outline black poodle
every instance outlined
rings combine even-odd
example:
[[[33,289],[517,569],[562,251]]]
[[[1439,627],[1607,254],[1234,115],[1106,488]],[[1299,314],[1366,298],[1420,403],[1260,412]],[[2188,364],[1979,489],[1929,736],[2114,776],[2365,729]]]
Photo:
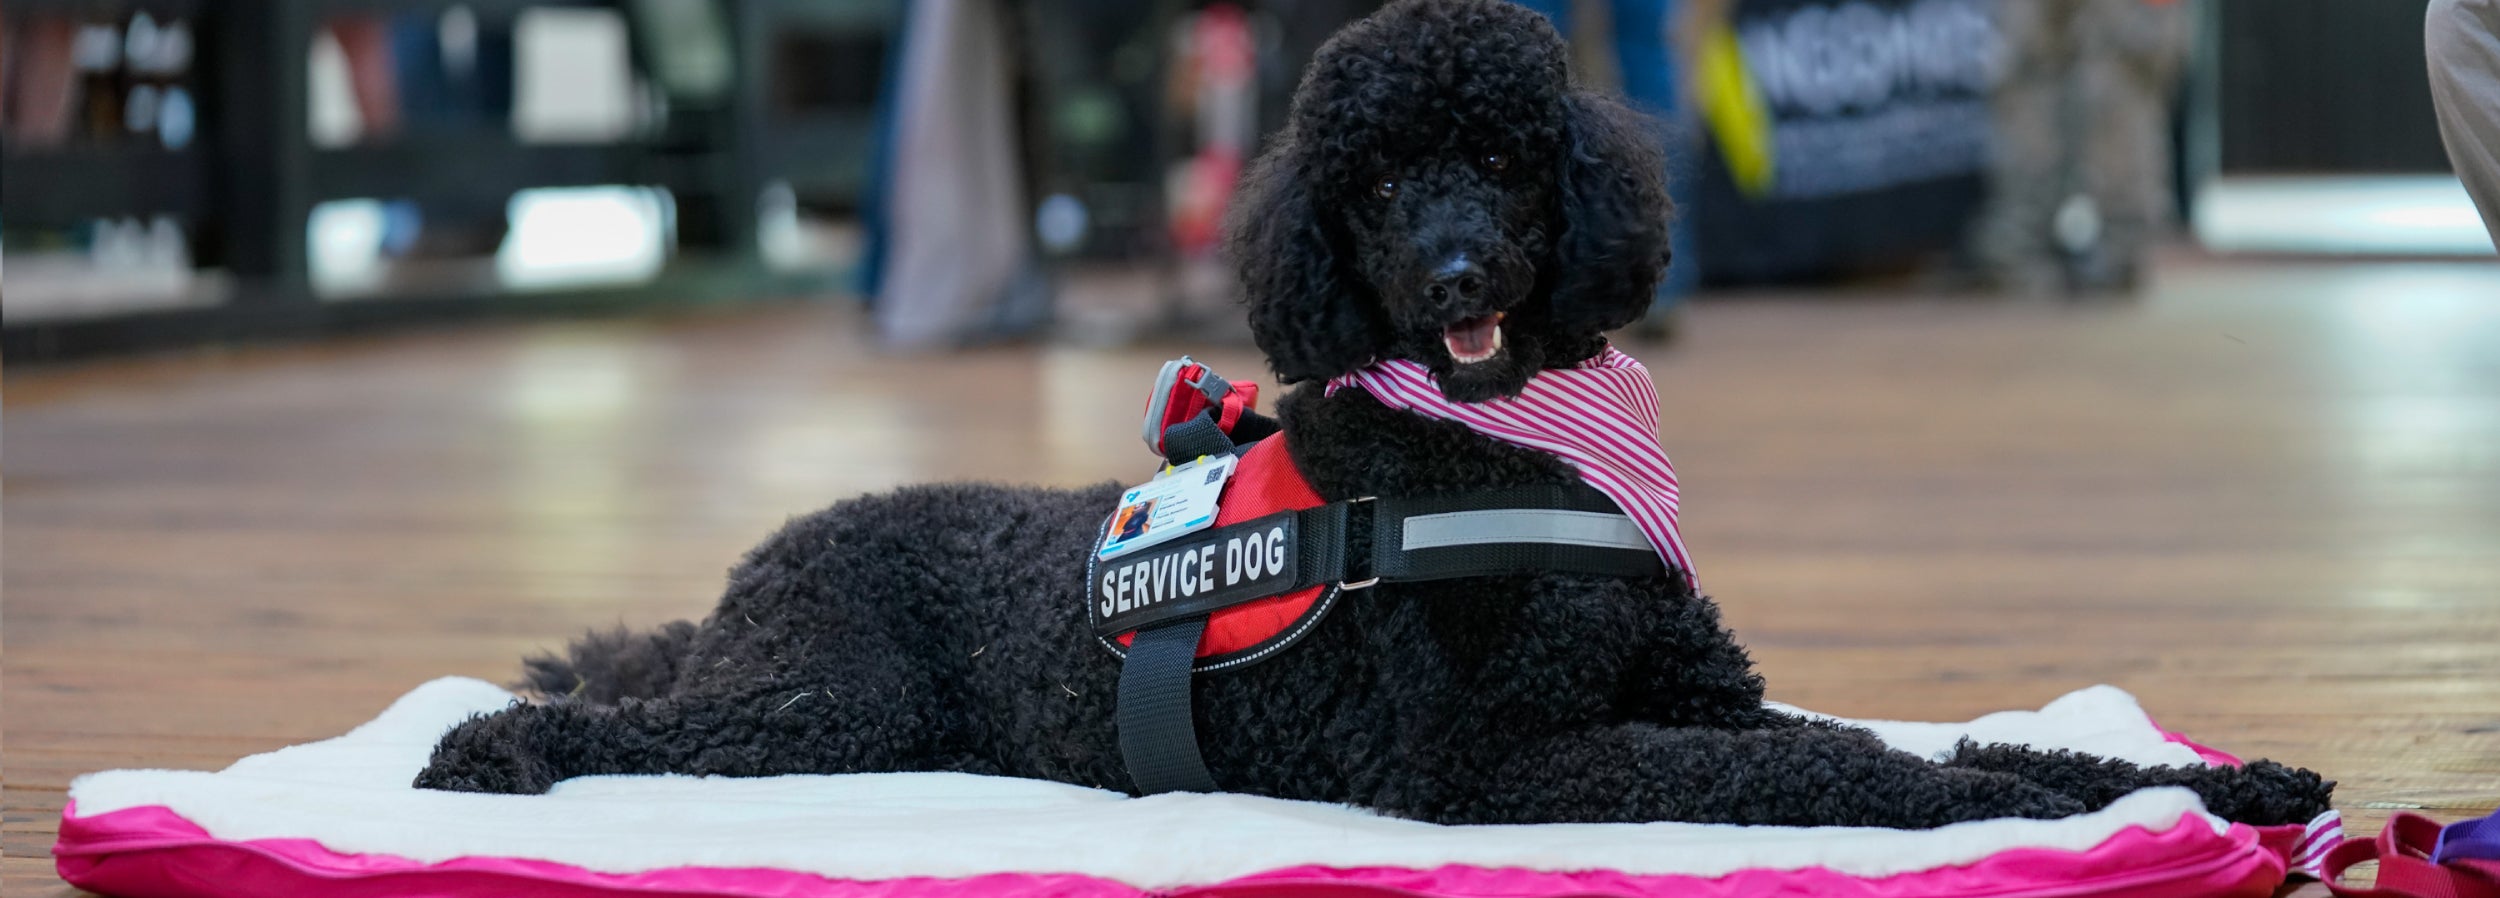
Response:
[[[2183,784],[2232,821],[2300,823],[2326,809],[2331,786],[2312,773],[2261,760],[2242,768],[2149,768],[2073,753],[1971,744],[1943,763],[1890,749],[1864,730],[1801,719],[1765,707],[1763,682],[1710,603],[1675,570],[1647,578],[1560,573],[1385,584],[1345,599],[1297,645],[1255,665],[1195,677],[1192,697],[1207,766],[1225,790],[1351,804],[1440,823],[1671,821],[1921,828],[1980,818],[2064,816],[2100,807],[2141,786]],[[1537,14],[1498,0],[1403,0],[1346,29],[1321,50],[1294,100],[1290,122],[1249,176],[1230,233],[1257,341],[1290,391],[1277,410],[1294,464],[1327,500],[1578,482],[1561,459],[1385,405],[1358,387],[1325,394],[1318,382],[1391,357],[1425,364],[1451,399],[1473,402],[1517,393],[1537,372],[1586,360],[1645,308],[1668,257],[1660,139],[1620,104],[1568,84],[1563,40]],[[542,699],[464,722],[443,737],[418,787],[533,794],[574,775],[666,772],[739,776],[876,771],[969,771],[1129,790],[1113,716],[1121,662],[1095,641],[1084,606],[1086,559],[1120,487],[1055,490],[946,483],[856,499],[793,521],[736,567],[720,605],[703,623],[598,635],[528,664],[527,687]]]

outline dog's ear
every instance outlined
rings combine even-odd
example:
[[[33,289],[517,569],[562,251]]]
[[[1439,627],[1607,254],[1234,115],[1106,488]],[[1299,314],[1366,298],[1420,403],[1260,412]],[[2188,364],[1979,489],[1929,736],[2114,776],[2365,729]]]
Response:
[[[1664,139],[1652,121],[1612,100],[1586,91],[1571,91],[1566,98],[1565,148],[1559,174],[1561,226],[1555,248],[1552,314],[1558,332],[1596,334],[1628,325],[1646,311],[1669,260],[1668,228],[1672,210],[1665,186]]]
[[[1379,351],[1386,331],[1367,287],[1344,270],[1352,261],[1341,236],[1344,229],[1325,215],[1312,193],[1320,176],[1307,165],[1289,133],[1248,174],[1227,217],[1227,250],[1239,274],[1253,337],[1283,384],[1334,377],[1367,365]]]

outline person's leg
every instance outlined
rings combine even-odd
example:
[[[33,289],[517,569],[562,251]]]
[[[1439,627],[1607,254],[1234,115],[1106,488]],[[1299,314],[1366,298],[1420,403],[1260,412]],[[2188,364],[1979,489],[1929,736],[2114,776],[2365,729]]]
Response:
[[[362,137],[368,141],[396,135],[402,123],[397,71],[398,63],[390,37],[391,25],[389,17],[381,15],[352,15],[333,19],[329,26],[348,64],[351,91],[363,124]]]
[[[9,50],[14,71],[7,86],[6,111],[7,137],[19,146],[50,146],[65,142],[71,130],[77,83],[73,61],[77,23],[62,17],[40,17],[23,21],[12,29],[18,43]]]
[[[404,14],[393,20],[389,38],[397,56],[401,95],[409,118],[420,127],[503,129],[510,125],[514,86],[515,34],[509,21],[490,27],[465,10],[457,9],[440,15]]]
[[[476,35],[474,64],[470,73],[472,112],[480,125],[493,128],[509,127],[514,107],[518,48],[514,31],[508,22],[494,28],[480,28]]]
[[[1676,225],[1670,230],[1671,263],[1659,289],[1652,315],[1673,307],[1700,283],[1701,262],[1696,251],[1695,226],[1698,210],[1698,125],[1687,107],[1673,33],[1679,3],[1674,0],[1613,0],[1613,41],[1625,96],[1636,108],[1658,120],[1667,149],[1669,194],[1676,208]]]
[[[509,22],[490,28],[464,9],[439,13],[405,13],[389,18],[386,39],[393,52],[405,127],[417,131],[502,131],[510,128],[514,39]],[[507,237],[509,196],[462,194],[427,196],[421,205],[405,200],[394,202],[395,211],[416,228],[414,234],[403,238],[407,255],[434,258],[470,257],[495,253]]]
[[[2099,215],[2098,238],[2074,258],[2073,284],[2086,290],[2131,289],[2138,279],[2144,253],[2168,231],[2171,224],[2169,111],[2190,42],[2191,19],[2181,4],[2129,3],[2088,6],[2082,21],[2076,84],[2082,126],[2077,138],[2082,185]]]
[[[1671,264],[1659,288],[1652,316],[1668,311],[1698,285],[1700,270],[1694,231],[1698,176],[1697,128],[1685,117],[1680,74],[1672,47],[1675,0],[1612,0],[1612,40],[1625,96],[1635,108],[1659,122],[1662,140],[1667,143],[1669,194],[1676,207],[1676,223],[1670,233]],[[1572,36],[1571,0],[1520,0],[1521,4],[1547,17],[1566,38]]]
[[[2059,202],[2067,195],[2065,129],[2063,125],[2064,89],[2071,51],[2065,43],[2064,3],[1998,3],[1996,13],[2007,62],[1991,98],[1991,155],[1987,197],[1973,225],[1969,246],[1977,263],[1999,287],[2027,294],[2048,294],[2060,289],[2061,277],[2050,239],[2050,223]]]
[[[863,235],[861,257],[856,276],[856,288],[872,310],[877,305],[876,298],[883,295],[886,263],[891,254],[893,224],[890,211],[894,196],[897,145],[902,116],[900,83],[906,70],[909,27],[907,22],[892,39],[880,78],[873,117],[866,180],[858,204]]]
[[[2474,200],[2496,245],[2500,245],[2500,0],[2432,0],[2426,19],[2425,31],[2430,87],[2446,150],[2455,171]]]
[[[398,82],[400,97],[407,118],[420,129],[441,125],[447,111],[459,105],[444,67],[438,18],[430,15],[409,13],[391,17],[385,29],[386,40],[393,52],[393,73]]]
[[[654,80],[673,102],[707,107],[721,103],[732,86],[736,60],[723,5],[715,0],[633,0],[624,6],[636,40],[642,45]]]
[[[1012,76],[1007,44],[1008,11],[990,0],[925,0],[911,4],[903,42],[904,59],[893,112],[895,127],[883,209],[886,222],[874,318],[886,344],[902,348],[936,348],[986,336],[1011,291],[1029,287],[1034,276],[1010,85]]]

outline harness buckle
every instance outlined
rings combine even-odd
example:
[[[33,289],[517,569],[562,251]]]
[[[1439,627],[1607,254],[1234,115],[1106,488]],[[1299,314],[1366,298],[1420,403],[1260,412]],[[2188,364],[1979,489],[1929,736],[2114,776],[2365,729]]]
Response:
[[[1186,355],[1163,364],[1150,393],[1140,437],[1155,454],[1169,458],[1174,455],[1172,443],[1167,434],[1204,418],[1209,423],[1207,437],[1228,441],[1224,449],[1275,433],[1274,423],[1254,412],[1259,387],[1253,382],[1234,383],[1223,378],[1210,368]],[[1262,422],[1247,428],[1240,427],[1247,419]],[[1202,448],[1188,456],[1211,453]]]
[[[1183,367],[1179,372],[1178,382],[1196,390],[1211,402],[1220,403],[1232,388],[1231,383],[1217,375],[1209,368],[1195,362],[1187,356],[1182,356]],[[1195,377],[1188,373],[1195,370]]]

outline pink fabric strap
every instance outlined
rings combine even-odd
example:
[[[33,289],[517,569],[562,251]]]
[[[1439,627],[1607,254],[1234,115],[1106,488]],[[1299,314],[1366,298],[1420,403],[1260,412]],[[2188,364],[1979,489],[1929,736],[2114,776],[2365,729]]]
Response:
[[[1584,481],[1613,500],[1634,521],[1666,562],[1693,580],[1694,569],[1679,532],[1680,488],[1674,468],[1657,437],[1660,420],[1656,390],[1644,365],[1609,345],[1598,355],[1572,368],[1545,370],[1532,378],[1520,396],[1464,404],[1446,399],[1427,368],[1409,360],[1388,360],[1330,380],[1326,392],[1359,386],[1386,405],[1440,419],[1456,421],[1487,437],[1555,454],[1574,466]]]
[[[2442,828],[2435,820],[2413,813],[2397,813],[2374,841],[2347,841],[2326,854],[2323,880],[2332,892],[2345,898],[2500,898],[2500,875],[2476,862],[2440,864],[2430,860]],[[2365,888],[2344,885],[2341,878],[2352,866],[2375,861],[2378,867],[2374,886]]]

